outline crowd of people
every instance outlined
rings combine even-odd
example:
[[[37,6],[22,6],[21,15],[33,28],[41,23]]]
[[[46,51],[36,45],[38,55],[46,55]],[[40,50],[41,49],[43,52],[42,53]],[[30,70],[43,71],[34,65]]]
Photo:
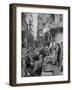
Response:
[[[53,43],[48,42],[48,44],[44,46],[42,45],[38,46],[40,47],[34,47],[36,46],[27,48],[22,48],[21,61],[21,73],[22,77],[26,77],[29,76],[27,77],[32,76],[42,76],[42,72],[49,72],[47,71],[51,69],[48,69],[46,68],[49,64],[52,65],[59,67],[61,66],[61,69],[59,70],[63,71],[62,60],[63,62],[63,42],[59,43],[51,42]],[[52,72],[54,74],[53,70],[51,70]]]

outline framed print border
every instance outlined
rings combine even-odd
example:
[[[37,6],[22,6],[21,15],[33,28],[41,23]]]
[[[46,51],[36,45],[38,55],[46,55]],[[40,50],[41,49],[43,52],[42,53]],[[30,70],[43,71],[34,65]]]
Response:
[[[62,6],[55,6],[45,5],[41,5],[27,4],[22,4],[12,3],[14,4],[10,4],[9,8],[10,14],[10,22],[9,20],[10,24],[10,35],[9,33],[10,37],[10,50],[9,48],[10,52],[10,58],[9,65],[10,65],[9,68],[10,66],[9,73],[9,84],[12,86],[25,86],[36,85],[40,85],[53,84],[68,83],[70,82],[70,7]],[[42,82],[28,83],[16,83],[16,76],[17,78],[16,71],[16,57],[17,59],[16,55],[17,51],[16,53],[16,43],[17,45],[16,40],[17,40],[16,37],[16,32],[17,34],[16,29],[17,31],[16,24],[17,24],[16,20],[17,22],[16,17],[17,17],[16,12],[16,8],[18,7],[24,7],[22,8],[26,7],[37,8],[42,9],[40,8],[49,9],[47,8],[52,9],[57,9],[68,10],[68,80],[60,81],[56,81],[46,82]]]

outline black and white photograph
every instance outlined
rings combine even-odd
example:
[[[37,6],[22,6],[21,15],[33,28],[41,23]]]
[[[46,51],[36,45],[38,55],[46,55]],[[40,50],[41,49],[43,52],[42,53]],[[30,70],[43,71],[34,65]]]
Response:
[[[49,84],[66,83],[70,82],[70,9],[69,7],[55,6],[42,5],[18,4],[12,4],[10,10],[11,8],[11,13],[9,14],[14,16],[12,18],[10,15],[11,23],[10,30],[11,40],[12,38],[10,45],[11,46],[10,65],[11,70],[10,73],[10,84],[17,85],[38,85]]]
[[[21,15],[21,35],[22,33],[21,42],[21,77],[25,77],[42,76],[50,76],[63,75],[63,15],[61,14],[56,14],[40,13],[28,13],[22,12]]]

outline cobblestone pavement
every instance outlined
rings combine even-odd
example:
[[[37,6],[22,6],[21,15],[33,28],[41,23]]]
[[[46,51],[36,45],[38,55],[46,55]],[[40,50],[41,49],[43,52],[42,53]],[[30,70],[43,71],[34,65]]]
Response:
[[[62,66],[59,66],[59,67],[56,65],[54,65],[48,64],[47,67],[46,67],[44,72],[42,72],[42,76],[46,76],[59,75],[63,75],[63,72],[61,70]]]

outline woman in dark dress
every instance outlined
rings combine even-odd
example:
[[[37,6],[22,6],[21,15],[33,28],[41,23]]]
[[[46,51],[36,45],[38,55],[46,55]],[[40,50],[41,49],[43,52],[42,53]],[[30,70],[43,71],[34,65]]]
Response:
[[[55,44],[57,45],[57,64],[59,67],[60,61],[60,60],[61,48],[59,43]]]

